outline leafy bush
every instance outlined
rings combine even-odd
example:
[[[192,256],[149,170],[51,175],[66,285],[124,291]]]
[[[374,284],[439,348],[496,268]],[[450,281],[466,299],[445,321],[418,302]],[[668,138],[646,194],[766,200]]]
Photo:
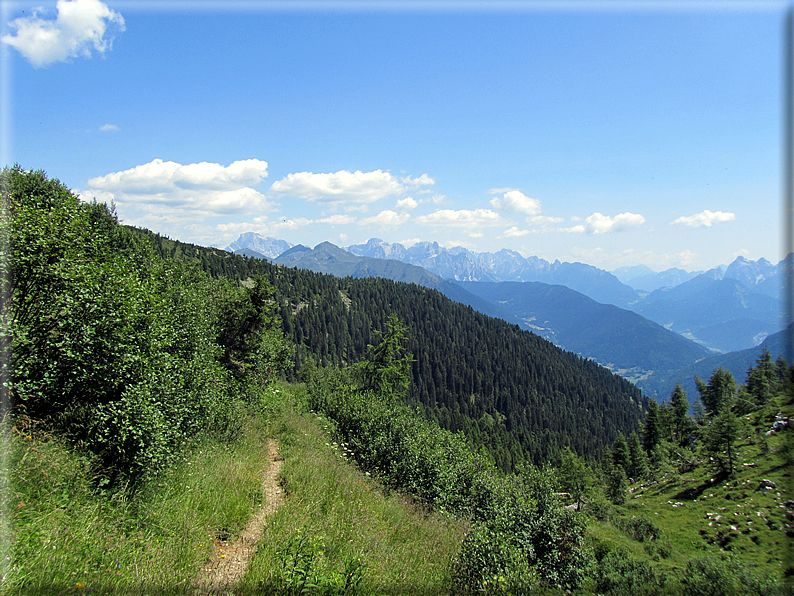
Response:
[[[651,520],[645,517],[639,516],[633,516],[630,518],[624,518],[617,520],[616,525],[620,527],[631,538],[639,542],[647,542],[660,539],[662,535],[660,528]]]
[[[308,406],[325,414],[335,422],[336,431],[362,467],[377,474],[387,486],[412,494],[431,506],[469,517],[473,525],[452,568],[453,589],[461,592],[526,591],[539,585],[577,587],[590,563],[591,556],[584,546],[585,524],[575,512],[564,509],[555,495],[554,480],[546,473],[530,470],[519,476],[502,476],[492,464],[474,453],[461,435],[450,433],[423,419],[399,402],[400,382],[391,377],[386,390],[367,389],[361,382],[361,367],[356,366],[349,370],[318,370],[313,373],[307,390]],[[391,366],[385,360],[381,366]]]
[[[16,166],[0,173],[1,200],[0,239],[7,241],[2,259],[4,290],[0,311],[0,347],[10,355],[10,367],[3,372],[15,413],[43,422],[89,452],[105,480],[123,477],[134,480],[163,468],[186,443],[205,431],[230,440],[240,433],[243,421],[240,385],[249,376],[270,379],[288,359],[288,349],[277,329],[278,321],[268,314],[270,290],[262,280],[255,280],[251,288],[212,280],[197,267],[161,259],[144,240],[118,224],[114,211],[101,204],[84,204],[58,181],[49,179],[43,172],[27,172]]]
[[[617,548],[608,552],[600,561],[595,570],[595,588],[598,593],[607,594],[615,596],[630,596],[659,593],[661,588],[664,584],[664,578],[659,576],[648,563],[634,559],[625,549]]]
[[[783,586],[753,573],[744,566],[740,561],[722,552],[721,556],[713,555],[695,558],[689,561],[685,572],[683,584],[683,596],[730,596],[786,593]]]

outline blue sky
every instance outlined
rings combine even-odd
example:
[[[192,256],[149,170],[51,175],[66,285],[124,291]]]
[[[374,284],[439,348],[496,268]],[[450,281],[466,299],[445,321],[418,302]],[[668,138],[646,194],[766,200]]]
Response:
[[[607,269],[642,263],[654,268],[707,269],[741,256],[777,262],[781,257],[781,44],[784,3],[677,2],[599,3],[470,3],[281,3],[111,2],[63,0],[59,2],[3,3],[4,163],[45,171],[85,197],[115,201],[121,220],[185,241],[225,247],[247,230],[312,246],[326,239],[343,247],[377,237],[392,242],[436,241],[481,252],[509,248],[550,260],[581,261]]]

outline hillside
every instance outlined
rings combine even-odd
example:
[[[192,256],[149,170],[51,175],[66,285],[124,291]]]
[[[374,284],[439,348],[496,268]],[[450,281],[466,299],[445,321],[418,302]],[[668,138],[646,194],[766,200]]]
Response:
[[[780,330],[781,303],[774,298],[750,290],[738,280],[722,277],[720,271],[715,270],[696,277],[673,288],[662,288],[651,293],[640,303],[632,306],[632,310],[667,328],[725,352],[744,349],[758,344],[767,336]]]
[[[564,348],[592,359],[633,382],[644,389],[647,381],[659,375],[664,376],[711,354],[708,350],[630,311],[597,302],[564,286],[527,282],[505,282],[497,284],[481,282],[459,282],[463,288],[500,305],[506,310],[520,318],[522,327],[530,329]]]
[[[781,594],[794,569],[790,562],[794,500],[790,499],[790,419],[794,412],[794,367],[764,352],[739,388],[729,372],[719,368],[698,386],[702,405],[689,417],[687,398],[679,388],[664,405],[640,400],[637,389],[604,369],[512,325],[487,317],[428,288],[376,278],[337,278],[173,241],[121,226],[106,205],[82,203],[56,180],[17,168],[2,173],[10,245],[3,312],[10,349],[3,428],[6,462],[0,473],[7,500],[0,522],[8,547],[0,563],[4,595],[25,596],[90,593],[182,596],[233,591],[237,594],[515,594]],[[284,331],[307,339],[296,345],[303,365],[293,368]],[[462,433],[446,431],[433,419],[445,416],[464,425]],[[301,377],[301,385],[275,382],[281,371]],[[646,414],[638,434],[635,418]],[[423,392],[437,401],[418,401]]]
[[[309,356],[318,366],[344,366],[361,358],[393,312],[410,328],[408,348],[415,358],[410,370],[414,381],[407,399],[447,429],[464,431],[475,444],[484,446],[502,469],[510,470],[525,461],[543,462],[565,445],[584,455],[596,455],[613,441],[618,432],[630,433],[640,421],[647,403],[637,388],[595,363],[559,349],[546,340],[499,319],[490,318],[425,287],[378,278],[341,278],[282,266],[170,240],[141,230],[160,254],[172,254],[200,263],[211,275],[244,279],[258,273],[265,275],[275,289],[284,333],[297,347],[294,379]],[[333,257],[334,251],[324,253]]]
[[[794,333],[794,324],[784,330],[768,336],[759,346],[739,351],[714,355],[684,367],[676,371],[650,379],[643,388],[650,395],[655,395],[662,399],[666,399],[672,392],[678,382],[693,401],[696,394],[695,375],[704,380],[716,369],[721,367],[728,371],[737,379],[743,379],[765,348],[769,350],[774,361],[786,352],[787,334]]]
[[[564,349],[593,360],[633,382],[642,389],[649,385],[651,378],[668,377],[676,371],[710,355],[709,350],[630,311],[599,303],[576,291],[560,285],[551,285],[538,282],[485,282],[463,281],[453,283],[418,267],[385,257],[387,253],[382,245],[372,245],[374,254],[385,255],[378,258],[355,256],[327,242],[312,248],[297,246],[285,252],[273,262],[343,277],[382,277],[396,281],[408,281],[438,290],[448,297],[489,316],[500,318],[539,335]]]

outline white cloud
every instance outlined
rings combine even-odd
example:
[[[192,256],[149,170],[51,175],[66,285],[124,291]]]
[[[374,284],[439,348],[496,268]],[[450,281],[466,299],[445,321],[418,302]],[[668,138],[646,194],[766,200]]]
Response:
[[[391,210],[384,210],[377,215],[372,217],[363,219],[359,221],[359,225],[397,226],[406,222],[410,217],[408,213],[399,214]]]
[[[435,185],[435,180],[429,177],[426,173],[417,178],[412,178],[409,176],[404,177],[400,179],[405,185],[419,187],[417,186]]]
[[[678,261],[681,266],[687,266],[691,264],[696,258],[699,255],[687,249],[675,255],[677,257]]]
[[[515,226],[510,228],[504,232],[503,237],[509,238],[516,237],[520,237],[529,234],[529,230],[520,230]]]
[[[357,218],[355,216],[347,215],[336,214],[322,219],[315,220],[319,223],[324,223],[334,225],[339,225],[350,224],[355,222]]]
[[[478,209],[474,210],[439,210],[428,215],[422,216],[416,218],[416,222],[424,225],[441,226],[466,227],[491,226],[500,225],[502,221],[498,213],[488,209]]]
[[[18,18],[8,23],[9,27],[17,32],[13,35],[6,35],[1,38],[4,43],[16,48],[34,67],[38,68],[79,56],[90,57],[92,49],[102,54],[111,48],[114,37],[110,30],[124,31],[125,25],[123,17],[98,0],[57,0],[57,15],[55,20],[40,18],[40,9],[34,9],[32,15]]]
[[[402,209],[415,209],[420,203],[412,197],[408,197],[406,198],[397,200],[396,207]]]
[[[387,196],[403,194],[405,188],[396,177],[387,172],[380,170],[365,173],[360,171],[352,172],[344,170],[334,173],[324,173],[316,174],[309,172],[302,172],[290,174],[281,180],[274,182],[270,189],[271,193],[286,195],[311,201],[330,202],[342,202],[347,201],[361,203],[371,203]]]
[[[474,238],[480,238],[484,236],[484,233],[482,232],[473,232],[469,234],[469,237]]]
[[[586,232],[590,234],[603,234],[618,231],[630,227],[634,227],[640,225],[645,222],[645,218],[641,215],[627,212],[611,217],[597,212],[585,218],[585,225],[578,225],[564,231],[577,232]]]
[[[117,132],[120,130],[118,126],[113,124],[105,124],[99,128],[100,133],[101,132]]]
[[[716,223],[720,223],[736,219],[734,213],[718,211],[712,213],[709,209],[702,212],[686,217],[683,216],[670,223],[671,225],[682,224],[692,227],[710,227]]]
[[[503,194],[503,198],[495,197],[490,201],[490,205],[497,209],[523,213],[529,215],[538,215],[541,211],[541,201],[528,197],[518,190],[509,190]]]
[[[527,221],[533,224],[539,225],[553,223],[560,223],[564,221],[564,219],[560,217],[546,216],[541,215],[537,215],[527,219]]]
[[[313,221],[306,218],[301,217],[290,220],[283,219],[279,221],[274,222],[270,227],[274,232],[284,230],[292,230],[309,225]]]
[[[224,235],[226,236],[252,231],[262,234],[266,234],[268,233],[266,216],[254,217],[251,221],[241,222],[230,222],[217,224],[215,227],[216,230],[227,233]]]
[[[408,239],[400,241],[399,244],[402,244],[404,247],[409,248],[418,243],[421,242],[421,238],[410,238],[412,239]]]
[[[88,183],[90,188],[81,194],[89,196],[101,195],[103,200],[114,200],[121,205],[134,205],[147,210],[184,210],[191,218],[199,214],[207,216],[239,212],[255,212],[271,208],[264,195],[251,188],[267,176],[267,163],[256,159],[237,161],[226,167],[206,162],[184,165],[174,162],[156,159],[151,162],[129,169],[90,179]]]

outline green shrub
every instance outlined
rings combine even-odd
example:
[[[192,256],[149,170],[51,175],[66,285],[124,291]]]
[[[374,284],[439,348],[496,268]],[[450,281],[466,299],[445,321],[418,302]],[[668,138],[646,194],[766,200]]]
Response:
[[[56,180],[51,180],[42,172],[28,172],[17,166],[0,172],[0,238],[9,244],[1,249],[9,258],[0,260],[7,299],[0,306],[0,347],[10,358],[9,370],[3,370],[15,415],[42,422],[88,453],[103,482],[120,479],[136,481],[161,469],[190,441],[206,431],[224,440],[232,440],[242,431],[244,382],[270,380],[288,360],[289,351],[278,329],[278,322],[271,314],[270,288],[259,279],[250,288],[210,279],[199,267],[159,258],[144,240],[118,224],[114,211],[103,204],[85,204]]]
[[[683,585],[683,596],[730,596],[784,593],[784,588],[780,585],[776,585],[767,578],[758,576],[745,567],[739,560],[722,552],[721,556],[711,555],[691,559],[688,563],[684,576]]]
[[[605,554],[596,567],[594,574],[596,592],[617,596],[630,596],[661,593],[660,589],[664,584],[664,578],[659,576],[648,563],[634,559],[625,549],[617,548]]]
[[[620,527],[626,534],[634,540],[640,542],[647,542],[660,539],[662,535],[660,528],[651,520],[642,516],[633,516],[630,518],[623,518],[617,521],[616,525]]]

